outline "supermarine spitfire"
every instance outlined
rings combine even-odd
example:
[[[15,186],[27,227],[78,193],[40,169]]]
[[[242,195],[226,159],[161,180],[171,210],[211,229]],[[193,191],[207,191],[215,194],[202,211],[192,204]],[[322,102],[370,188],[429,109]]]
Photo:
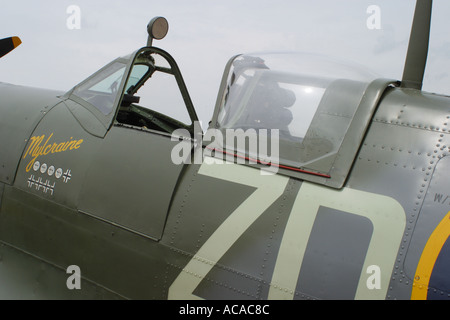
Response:
[[[250,299],[450,299],[450,181],[448,177],[450,170],[450,98],[421,91],[427,55],[432,1],[418,0],[403,79],[380,79],[367,72],[319,56],[291,54],[236,55],[227,63],[209,129],[203,134],[179,68],[169,53],[152,45],[154,39],[162,39],[168,31],[167,21],[159,16],[150,22],[148,45],[125,57],[118,58],[66,93],[0,83],[0,298],[9,299]],[[0,40],[0,55],[4,55],[21,43],[17,37]]]

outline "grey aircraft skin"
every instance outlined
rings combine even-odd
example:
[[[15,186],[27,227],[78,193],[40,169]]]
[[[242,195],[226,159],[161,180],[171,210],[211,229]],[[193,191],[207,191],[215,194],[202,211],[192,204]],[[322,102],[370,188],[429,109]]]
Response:
[[[152,45],[152,40],[164,38],[168,26],[164,18],[155,18],[149,25],[149,44],[126,57],[118,58],[66,93],[0,83],[0,299],[141,299],[212,300],[407,299],[450,299],[450,186],[448,176],[450,169],[450,97],[421,91],[427,53],[432,1],[418,0],[403,80],[335,76],[324,72],[302,73],[302,66],[287,65],[289,70],[275,68],[271,61],[297,61],[295,56],[237,55],[227,64],[209,129],[204,135],[196,124],[198,119],[177,64],[167,52]],[[256,156],[250,151],[251,129],[279,129],[279,162]],[[248,143],[233,149],[231,142],[221,140],[229,129],[240,129]],[[298,100],[318,91],[311,114],[295,112]],[[178,104],[186,115],[179,119],[169,114],[175,100],[165,89],[171,83],[178,91]],[[141,92],[145,87],[164,99],[145,105]],[[19,42],[1,40],[0,45],[12,50]],[[257,100],[258,111],[249,108]],[[290,124],[282,127],[277,118]],[[291,124],[305,125],[303,131]]]

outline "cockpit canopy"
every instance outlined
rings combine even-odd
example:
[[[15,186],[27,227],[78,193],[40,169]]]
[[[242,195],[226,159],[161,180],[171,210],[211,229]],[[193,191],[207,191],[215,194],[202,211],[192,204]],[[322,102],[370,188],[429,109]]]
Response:
[[[370,84],[377,78],[375,74],[360,67],[350,66],[341,62],[316,55],[302,54],[267,54],[263,55],[241,55],[230,60],[222,86],[211,127],[223,131],[239,129],[249,140],[253,132],[258,136],[269,131],[269,139],[278,139],[279,149],[279,159],[270,159],[293,169],[302,168],[328,176],[331,172],[336,155],[340,149]],[[261,159],[260,155],[247,147],[241,148],[234,142],[225,139],[220,147],[252,159]],[[273,132],[278,132],[275,137]]]
[[[329,61],[316,61],[320,58],[316,56],[301,55],[274,54],[257,57],[243,55],[238,57],[234,61],[230,76],[227,95],[225,99],[218,119],[221,127],[230,128],[279,129],[282,139],[300,142],[304,139],[319,105],[328,102],[323,99],[326,91],[328,96],[351,88],[353,97],[361,98],[362,94],[367,86],[375,77],[371,74],[349,69],[343,65]],[[358,105],[349,95],[339,112],[351,117]],[[327,106],[327,111],[337,108],[336,103]],[[348,104],[353,101],[353,105]],[[342,107],[346,107],[344,111]]]

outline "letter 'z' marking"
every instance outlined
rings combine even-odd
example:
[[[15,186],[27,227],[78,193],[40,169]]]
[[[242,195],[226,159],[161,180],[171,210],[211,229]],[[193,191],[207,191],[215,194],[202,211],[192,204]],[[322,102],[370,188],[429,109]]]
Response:
[[[289,179],[285,177],[276,175],[271,176],[265,175],[261,175],[260,171],[243,166],[235,164],[226,163],[221,160],[208,158],[209,163],[213,160],[213,164],[203,164],[198,173],[208,176],[228,181],[255,187],[256,189],[222,224],[210,237],[186,266],[174,282],[169,289],[168,298],[176,300],[201,299],[193,294],[193,292],[208,273],[220,259],[249,227],[260,217],[262,213],[280,197],[286,188]]]

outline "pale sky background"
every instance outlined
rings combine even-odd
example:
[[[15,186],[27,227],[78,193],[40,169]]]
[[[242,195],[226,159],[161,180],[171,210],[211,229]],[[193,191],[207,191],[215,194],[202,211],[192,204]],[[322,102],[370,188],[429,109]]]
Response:
[[[201,121],[208,122],[212,115],[223,70],[229,58],[238,53],[266,51],[296,51],[313,52],[350,60],[371,68],[383,77],[401,80],[415,5],[415,0],[193,0],[97,0],[93,1],[81,0],[21,0],[11,1],[1,0],[0,23],[0,38],[18,35],[24,44],[0,60],[0,82],[67,91],[100,68],[117,57],[126,55],[146,45],[147,38],[146,25],[154,16],[163,16],[168,19],[170,27],[169,33],[163,41],[155,41],[154,45],[168,51],[177,61],[182,72]],[[429,58],[424,84],[424,90],[450,95],[450,26],[446,19],[450,14],[450,0],[435,0]],[[77,5],[81,11],[80,30],[70,30],[65,23],[70,16],[66,11],[70,5]],[[371,15],[367,10],[372,4],[380,7],[381,29],[370,30],[367,26],[367,21]]]

